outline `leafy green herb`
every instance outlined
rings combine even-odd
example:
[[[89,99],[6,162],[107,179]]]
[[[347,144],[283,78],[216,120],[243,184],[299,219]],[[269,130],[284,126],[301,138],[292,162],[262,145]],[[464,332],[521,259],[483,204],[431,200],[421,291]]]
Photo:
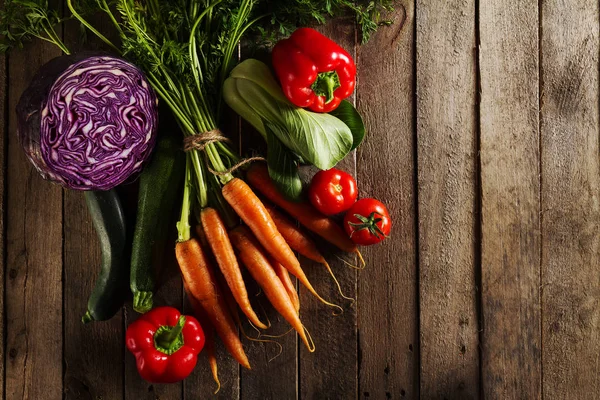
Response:
[[[382,18],[382,13],[393,10],[394,0],[282,0],[275,1],[257,1],[258,14],[265,14],[269,16],[268,20],[263,21],[254,28],[266,42],[273,43],[283,36],[289,35],[298,27],[325,23],[330,17],[341,16],[354,17],[360,31],[361,43],[366,43],[369,39],[371,34],[381,25],[387,25],[391,22]]]
[[[62,21],[57,11],[49,8],[47,0],[5,0],[4,8],[0,12],[0,34],[2,38],[0,41],[0,51],[4,52],[14,47],[22,47],[23,43],[35,37],[54,44],[60,48],[64,53],[69,54],[68,50],[58,35],[54,27]]]

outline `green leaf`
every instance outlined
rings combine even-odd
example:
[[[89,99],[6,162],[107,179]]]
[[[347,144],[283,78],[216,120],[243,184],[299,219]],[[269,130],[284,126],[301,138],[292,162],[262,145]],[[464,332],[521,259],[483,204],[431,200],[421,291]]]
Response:
[[[343,100],[337,108],[329,113],[344,122],[351,130],[353,138],[352,150],[356,149],[364,139],[365,133],[365,127],[361,116],[353,105],[348,100]]]
[[[269,175],[280,191],[288,198],[294,201],[299,201],[302,193],[302,183],[299,176],[298,167],[294,159],[294,155],[287,149],[283,145],[274,132],[277,128],[272,129],[271,125],[266,122],[265,126],[268,150],[267,155],[267,160]]]
[[[278,86],[273,85],[274,80],[267,67],[259,61],[250,59],[243,62],[234,69],[224,88],[223,96],[228,105],[234,110],[260,130],[259,119],[271,125],[271,130],[284,146],[307,162],[321,169],[331,169],[350,152],[354,140],[352,131],[343,121],[329,114],[315,113],[295,106],[286,99]],[[254,74],[252,68],[256,70]]]
[[[250,81],[256,84],[268,92],[273,98],[282,102],[290,104],[271,72],[268,66],[264,63],[258,60],[250,58],[237,65],[231,72],[230,77],[242,79]]]
[[[223,87],[223,97],[230,108],[231,108],[245,120],[251,124],[257,131],[261,133],[263,137],[266,141],[266,131],[263,122],[260,117],[241,97],[237,88],[236,79],[230,77],[225,80]]]

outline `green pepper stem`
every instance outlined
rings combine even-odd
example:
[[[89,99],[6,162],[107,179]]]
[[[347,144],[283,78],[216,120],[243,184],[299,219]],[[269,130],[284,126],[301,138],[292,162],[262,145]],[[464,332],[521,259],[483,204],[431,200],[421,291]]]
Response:
[[[158,350],[168,354],[171,354],[178,350],[183,344],[183,339],[182,330],[185,324],[186,319],[185,315],[181,315],[178,320],[176,325],[172,327],[168,326],[161,326],[156,332],[154,338],[155,345]]]
[[[334,94],[335,90],[341,86],[340,82],[339,77],[336,71],[331,71],[327,72],[322,72],[317,75],[317,77],[311,87],[314,93],[318,96],[325,96],[326,98],[325,104],[330,103],[334,98]]]

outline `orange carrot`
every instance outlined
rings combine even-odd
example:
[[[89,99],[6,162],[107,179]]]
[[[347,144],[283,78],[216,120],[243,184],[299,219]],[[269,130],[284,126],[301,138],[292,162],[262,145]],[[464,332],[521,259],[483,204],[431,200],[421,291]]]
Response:
[[[291,279],[288,271],[278,262],[274,260],[269,260],[271,261],[271,265],[285,288],[287,293],[295,308],[297,313],[299,313],[300,307],[300,302],[299,297],[294,284]]]
[[[199,321],[203,329],[205,336],[205,345],[204,347],[214,380],[217,385],[216,391],[212,394],[216,394],[220,389],[220,382],[218,376],[218,368],[215,349],[214,328],[210,322],[205,310],[202,307],[199,302],[191,293],[186,281],[184,279],[183,283],[186,294],[194,312],[194,314]]]
[[[317,234],[344,251],[358,253],[357,247],[350,239],[339,225],[329,218],[321,214],[311,205],[305,202],[293,202],[286,199],[278,190],[269,177],[267,167],[261,164],[255,164],[247,171],[247,178],[251,185],[258,190],[271,201],[286,211],[304,226]]]
[[[217,362],[215,345],[214,336],[214,328],[209,324],[207,328],[208,333],[206,333],[206,341],[205,348],[207,352],[207,356],[213,377],[214,380],[217,385],[217,387],[213,394],[217,394],[219,392],[221,385],[218,376],[218,367]]]
[[[210,246],[222,273],[238,305],[251,322],[263,329],[268,328],[265,324],[261,322],[251,306],[241,271],[229,239],[226,228],[221,219],[218,213],[215,209],[206,207],[200,213],[205,236]]]
[[[234,229],[230,232],[230,237],[233,244],[238,251],[240,258],[255,280],[262,288],[265,294],[273,306],[290,324],[298,333],[310,352],[314,352],[314,344],[310,345],[305,329],[300,320],[293,304],[283,284],[279,279],[257,240],[253,236],[246,228],[241,226]]]
[[[230,314],[214,276],[214,272],[199,243],[195,238],[176,244],[176,257],[182,274],[191,294],[195,298],[205,311],[228,351],[245,368],[250,369],[250,365],[237,332],[237,328]]]
[[[260,200],[246,183],[238,178],[234,178],[223,187],[222,191],[223,195],[226,200],[250,229],[261,244],[269,254],[291,272],[300,268],[300,264],[298,260],[290,247],[277,229],[271,217]]]
[[[265,203],[265,207],[273,219],[277,228],[291,248],[307,258],[323,265],[331,276],[335,283],[341,296],[346,299],[354,301],[355,299],[345,296],[337,279],[331,268],[311,238],[304,233],[297,225],[284,215],[275,209],[272,205]]]
[[[291,273],[298,278],[304,286],[323,303],[341,309],[341,307],[326,301],[318,294],[309,281],[302,269],[298,260],[290,247],[278,230],[273,220],[267,211],[264,205],[245,182],[235,177],[223,187],[222,191],[224,197],[250,229],[258,241],[273,258],[280,263]]]

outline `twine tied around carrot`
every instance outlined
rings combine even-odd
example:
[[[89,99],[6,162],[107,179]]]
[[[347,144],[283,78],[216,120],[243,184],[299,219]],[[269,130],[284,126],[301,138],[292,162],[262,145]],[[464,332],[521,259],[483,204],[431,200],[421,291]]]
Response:
[[[184,144],[183,148],[184,152],[188,152],[194,150],[202,151],[207,146],[213,143],[222,142],[231,142],[231,140],[222,134],[222,133],[218,128],[195,135],[187,136],[184,139]],[[206,164],[209,171],[217,176],[221,176],[229,174],[249,163],[256,161],[261,161],[266,162],[265,158],[257,156],[243,159],[234,165],[224,171],[216,171],[212,169],[208,162]]]

